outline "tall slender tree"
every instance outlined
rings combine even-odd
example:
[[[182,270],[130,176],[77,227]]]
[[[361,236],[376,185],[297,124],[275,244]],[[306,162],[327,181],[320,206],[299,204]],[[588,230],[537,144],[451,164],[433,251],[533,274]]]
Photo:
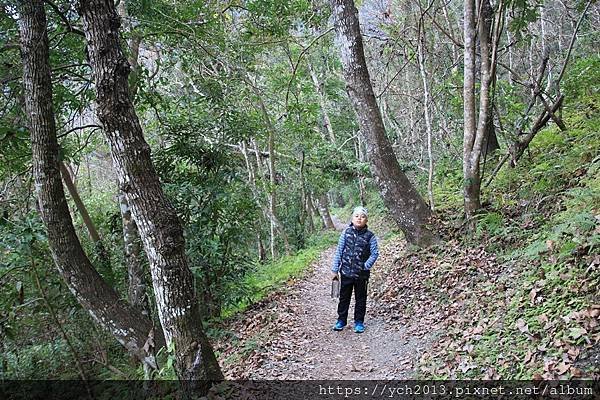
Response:
[[[81,0],[79,4],[97,95],[97,113],[108,142],[121,189],[130,205],[132,214],[137,224],[149,262],[159,316],[167,344],[174,345],[176,361],[175,366],[179,378],[186,381],[205,393],[210,386],[210,380],[222,379],[222,374],[211,346],[203,330],[198,302],[194,289],[194,278],[188,266],[182,226],[174,209],[165,196],[151,159],[150,148],[144,138],[142,129],[131,100],[128,82],[130,66],[121,48],[119,31],[120,21],[113,2],[98,0]]]
[[[142,259],[142,251],[141,240],[137,226],[131,214],[131,209],[124,193],[119,191],[119,202],[121,215],[124,247],[124,257],[127,265],[129,282],[128,293],[128,299],[130,303],[139,309],[144,313],[150,315],[150,306],[147,294],[147,282],[144,265]],[[117,6],[117,11],[123,23],[124,30],[130,34],[130,38],[127,42],[129,56],[128,60],[132,68],[132,74],[135,78],[130,80],[130,91],[132,99],[135,99],[137,93],[140,85],[141,67],[139,61],[139,57],[141,44],[141,34],[134,29],[127,11],[127,1],[121,0]]]
[[[404,233],[408,242],[424,247],[435,241],[436,237],[426,225],[431,214],[428,206],[400,168],[392,147],[387,137],[380,110],[375,97],[364,55],[362,38],[359,25],[358,12],[352,0],[331,0],[338,43],[340,51],[347,91],[358,119],[360,130],[366,142],[369,162],[383,199],[397,224]]]
[[[464,38],[464,60],[463,117],[464,121],[463,156],[464,207],[467,218],[471,219],[481,206],[480,196],[481,188],[481,181],[480,162],[484,149],[493,144],[493,131],[491,114],[492,85],[496,71],[496,61],[498,41],[503,27],[504,4],[501,0],[495,14],[488,0],[479,1],[479,11],[474,0],[464,0],[463,30]],[[477,43],[479,43],[480,57],[479,113],[476,113],[476,51]]]

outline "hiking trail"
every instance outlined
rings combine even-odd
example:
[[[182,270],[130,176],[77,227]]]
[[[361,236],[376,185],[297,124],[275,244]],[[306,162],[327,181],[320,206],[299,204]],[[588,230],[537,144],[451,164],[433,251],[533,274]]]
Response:
[[[351,302],[348,324],[343,331],[337,332],[331,329],[337,318],[337,299],[331,299],[331,264],[336,247],[333,246],[322,253],[309,268],[303,278],[287,285],[252,307],[234,321],[230,339],[217,343],[217,350],[221,353],[220,360],[226,379],[269,379],[288,380],[311,379],[345,380],[406,379],[412,378],[421,353],[428,345],[429,335],[415,335],[414,331],[426,331],[419,329],[409,329],[399,322],[410,320],[408,316],[397,321],[386,322],[384,315],[371,295],[373,284],[377,284],[377,263],[375,264],[369,284],[369,293],[364,333],[358,334],[353,331],[354,297]],[[333,220],[339,232],[346,227],[337,220]],[[419,321],[410,321],[413,325]]]

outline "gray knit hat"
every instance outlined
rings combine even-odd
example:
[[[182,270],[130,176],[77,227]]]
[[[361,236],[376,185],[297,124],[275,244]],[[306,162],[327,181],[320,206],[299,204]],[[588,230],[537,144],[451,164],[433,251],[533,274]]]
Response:
[[[358,213],[363,214],[367,217],[368,217],[368,211],[365,207],[359,206],[358,206],[354,208],[352,216]]]

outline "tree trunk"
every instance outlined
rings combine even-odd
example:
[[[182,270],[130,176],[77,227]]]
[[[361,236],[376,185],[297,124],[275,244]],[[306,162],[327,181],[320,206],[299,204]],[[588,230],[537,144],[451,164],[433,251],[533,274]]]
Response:
[[[273,151],[274,147],[274,138],[273,131],[269,130],[268,149],[270,154],[268,163],[269,171],[269,188],[268,192],[269,202],[269,213],[272,217],[270,220],[270,244],[271,260],[274,261],[277,256],[276,237],[275,233],[276,229],[276,183],[275,176],[274,155]]]
[[[252,162],[249,157],[246,143],[243,141],[240,145],[246,163],[248,174],[248,181],[255,201],[258,207],[263,213],[266,219],[270,221],[270,227],[274,226],[278,233],[284,237],[286,237],[279,222],[275,216],[271,214],[270,207],[264,207],[261,201],[256,180],[256,171]],[[259,258],[262,262],[266,257],[266,253],[262,241],[261,227],[257,224],[256,229],[258,244],[257,242],[258,248]],[[257,160],[257,168],[260,175],[260,156],[256,146],[255,149],[255,153]],[[255,147],[256,143],[254,143]]]
[[[361,206],[366,206],[366,196],[365,177],[363,173],[359,172],[358,176],[359,192],[359,198]],[[361,163],[366,161],[363,149],[363,146],[361,142],[360,136],[357,136],[355,143],[355,151],[356,157]]]
[[[149,262],[159,316],[167,344],[174,345],[176,362],[175,367],[178,377],[205,394],[210,386],[210,380],[222,379],[222,374],[211,346],[203,330],[197,298],[194,289],[194,278],[188,266],[182,227],[174,209],[165,196],[151,160],[150,148],[145,139],[131,100],[128,85],[129,65],[120,46],[119,19],[113,2],[106,2],[99,0],[81,0],[79,10],[82,17],[89,55],[97,92],[97,113],[108,141],[121,188],[131,208],[131,212],[139,230]]]
[[[22,3],[19,25],[22,44],[23,76],[26,112],[28,116],[33,156],[33,172],[41,217],[47,229],[49,246],[57,268],[70,290],[84,309],[86,309],[97,323],[110,332],[131,353],[144,363],[156,369],[156,362],[148,347],[163,346],[164,340],[161,334],[154,335],[152,322],[120,299],[118,294],[106,283],[93,267],[85,254],[74,229],[66,200],[60,175],[59,148],[56,135],[56,128],[52,103],[52,86],[49,61],[48,40],[46,29],[46,18],[42,1],[29,0]]]
[[[257,88],[251,83],[249,79],[245,79],[257,96],[259,106],[269,133],[268,140],[268,147],[269,157],[268,161],[269,179],[269,188],[268,192],[269,202],[270,230],[271,240],[270,247],[272,259],[274,261],[277,255],[275,231],[279,231],[283,240],[286,254],[291,254],[291,249],[287,235],[282,225],[277,217],[276,206],[276,193],[277,189],[275,163],[275,136],[276,132],[270,116]]]
[[[325,94],[323,91],[322,85],[319,81],[316,73],[312,65],[309,63],[308,67],[311,77],[314,86],[318,96],[324,123],[326,129],[329,137],[329,141],[334,144],[336,140],[327,109],[326,108],[326,99]]]
[[[323,194],[317,197],[317,202],[324,225],[326,229],[335,230],[335,226],[332,220],[329,210],[329,203],[328,199],[327,194]]]
[[[315,231],[315,227],[313,217],[313,212],[310,205],[310,193],[306,190],[305,194],[303,206],[305,211],[309,234]]]
[[[310,192],[308,192],[307,195],[307,205],[311,213],[313,219],[316,216],[317,219],[322,221],[323,225],[323,228],[326,228],[325,223],[321,216],[320,212],[318,210],[315,206],[313,201],[312,200],[312,196]]]
[[[512,87],[514,86],[515,80],[513,56],[513,44],[512,42],[514,38],[512,37],[510,29],[507,29],[508,52],[509,80],[508,84]]]
[[[423,102],[423,110],[426,124],[427,142],[427,149],[429,165],[428,166],[428,182],[427,186],[428,190],[429,202],[430,209],[434,211],[433,186],[433,182],[434,164],[432,146],[432,129],[430,109],[430,97],[429,88],[427,80],[427,75],[425,67],[425,48],[425,39],[422,27],[419,31],[418,58],[418,62],[423,88],[424,97]]]
[[[464,5],[464,131],[463,154],[464,202],[465,211],[467,218],[472,220],[471,227],[475,227],[473,217],[481,206],[480,199],[481,181],[480,166],[483,144],[489,127],[491,111],[491,85],[495,71],[494,65],[497,40],[491,41],[491,29],[493,13],[489,0],[482,0],[480,13],[476,13],[475,0],[465,0]],[[480,56],[480,66],[479,114],[477,118],[475,111],[475,67],[475,56],[476,38],[479,38]],[[502,1],[499,6],[498,14],[500,19],[503,11]],[[495,28],[495,34],[499,35],[499,20]],[[477,24],[475,19],[476,15],[479,15]]]
[[[147,290],[147,284],[144,272],[143,261],[141,257],[141,239],[136,225],[131,214],[131,210],[124,194],[120,191],[119,198],[123,227],[124,255],[128,270],[128,278],[129,282],[128,289],[128,298],[131,305],[139,309],[142,314],[150,315],[150,307],[148,303],[146,294]]]
[[[141,77],[142,69],[139,63],[139,56],[142,37],[139,31],[135,30],[132,25],[127,10],[127,3],[130,1],[122,0],[116,4],[118,14],[121,19],[123,29],[129,36],[127,43],[129,50],[129,54],[128,61],[131,67],[129,79],[130,85],[130,93],[132,100],[136,97],[139,88],[139,84]]]
[[[257,230],[256,233],[257,242],[257,246],[258,258],[260,262],[263,262],[266,258],[266,251],[263,244],[262,236],[259,230]]]
[[[451,39],[452,53],[453,58],[452,63],[452,72],[457,72],[459,63],[458,63],[460,51],[459,47],[455,41]],[[456,38],[453,26],[454,26],[452,22],[449,17],[447,6],[448,3],[442,1],[442,6],[444,17],[448,27],[448,30],[452,38]]]
[[[475,140],[476,128],[475,97],[475,0],[464,0],[464,76],[463,99],[463,127],[464,131],[463,146],[463,152],[464,206],[467,217],[471,216],[480,208],[479,197],[479,188],[476,184],[479,175],[478,164],[473,167],[470,161],[472,150],[472,144]]]
[[[300,164],[299,173],[301,192],[299,208],[299,222],[303,232],[308,231],[308,234],[312,232],[311,228],[313,225],[310,216],[310,212],[307,211],[306,204],[306,185],[304,173],[305,161],[305,154],[304,150],[301,150],[300,159]],[[309,229],[305,228],[305,223],[306,225],[308,220]]]
[[[378,185],[383,199],[394,219],[404,233],[408,242],[421,246],[426,246],[437,240],[436,236],[430,231],[426,225],[430,216],[430,211],[426,204],[400,168],[392,147],[387,139],[381,115],[373,91],[364,55],[357,10],[352,0],[331,0],[334,17],[334,23],[339,43],[347,91],[358,118],[360,130],[367,144],[367,151],[373,174]]]
[[[131,214],[131,209],[124,193],[120,189],[119,194],[119,198],[124,246],[124,256],[128,271],[128,298],[130,303],[137,308],[144,314],[151,315],[148,295],[150,295],[143,262],[141,240],[137,226]],[[117,12],[122,22],[124,31],[129,34],[129,38],[127,42],[129,49],[129,54],[128,61],[131,66],[131,74],[129,80],[129,85],[131,100],[135,99],[139,86],[142,69],[139,63],[139,57],[141,42],[141,34],[133,28],[127,10],[127,1],[123,0],[117,4]],[[148,373],[144,378],[149,378]]]

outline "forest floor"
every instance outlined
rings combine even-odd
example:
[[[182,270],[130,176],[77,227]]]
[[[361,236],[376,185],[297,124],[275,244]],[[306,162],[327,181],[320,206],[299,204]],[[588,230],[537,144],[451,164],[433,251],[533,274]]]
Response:
[[[430,332],[429,326],[419,326],[420,322],[404,315],[394,321],[384,317],[387,312],[369,295],[364,333],[358,334],[353,331],[352,317],[354,299],[351,304],[348,326],[341,332],[332,331],[332,327],[337,318],[337,299],[330,298],[331,284],[330,271],[335,245],[322,253],[306,272],[304,276],[290,282],[282,289],[270,295],[233,320],[228,325],[230,330],[224,339],[217,344],[223,371],[227,379],[276,379],[280,380],[315,379],[412,379],[419,358],[432,336],[428,333],[415,334],[419,332]],[[338,231],[345,227],[339,221],[335,221]],[[372,282],[377,280],[377,275],[374,267]],[[401,321],[410,321],[412,326],[405,325]],[[386,254],[381,254],[381,259],[386,260]],[[373,288],[369,286],[369,293],[373,294]]]
[[[432,379],[541,379],[598,378],[600,374],[600,307],[594,294],[598,276],[589,273],[600,264],[600,257],[592,255],[583,258],[587,272],[574,264],[563,272],[530,268],[527,261],[507,258],[500,259],[479,243],[461,243],[446,233],[447,240],[439,248],[418,251],[408,248],[403,238],[397,235],[380,242],[380,256],[371,273],[364,334],[353,333],[352,326],[353,303],[350,309],[348,326],[341,332],[331,330],[337,318],[337,299],[331,299],[330,267],[336,246],[326,250],[302,275],[289,280],[284,287],[274,292],[242,313],[224,322],[225,328],[215,347],[226,379],[283,380],[316,379],[341,380]],[[443,230],[451,230],[444,221],[438,221]],[[338,231],[344,227],[338,222]]]

